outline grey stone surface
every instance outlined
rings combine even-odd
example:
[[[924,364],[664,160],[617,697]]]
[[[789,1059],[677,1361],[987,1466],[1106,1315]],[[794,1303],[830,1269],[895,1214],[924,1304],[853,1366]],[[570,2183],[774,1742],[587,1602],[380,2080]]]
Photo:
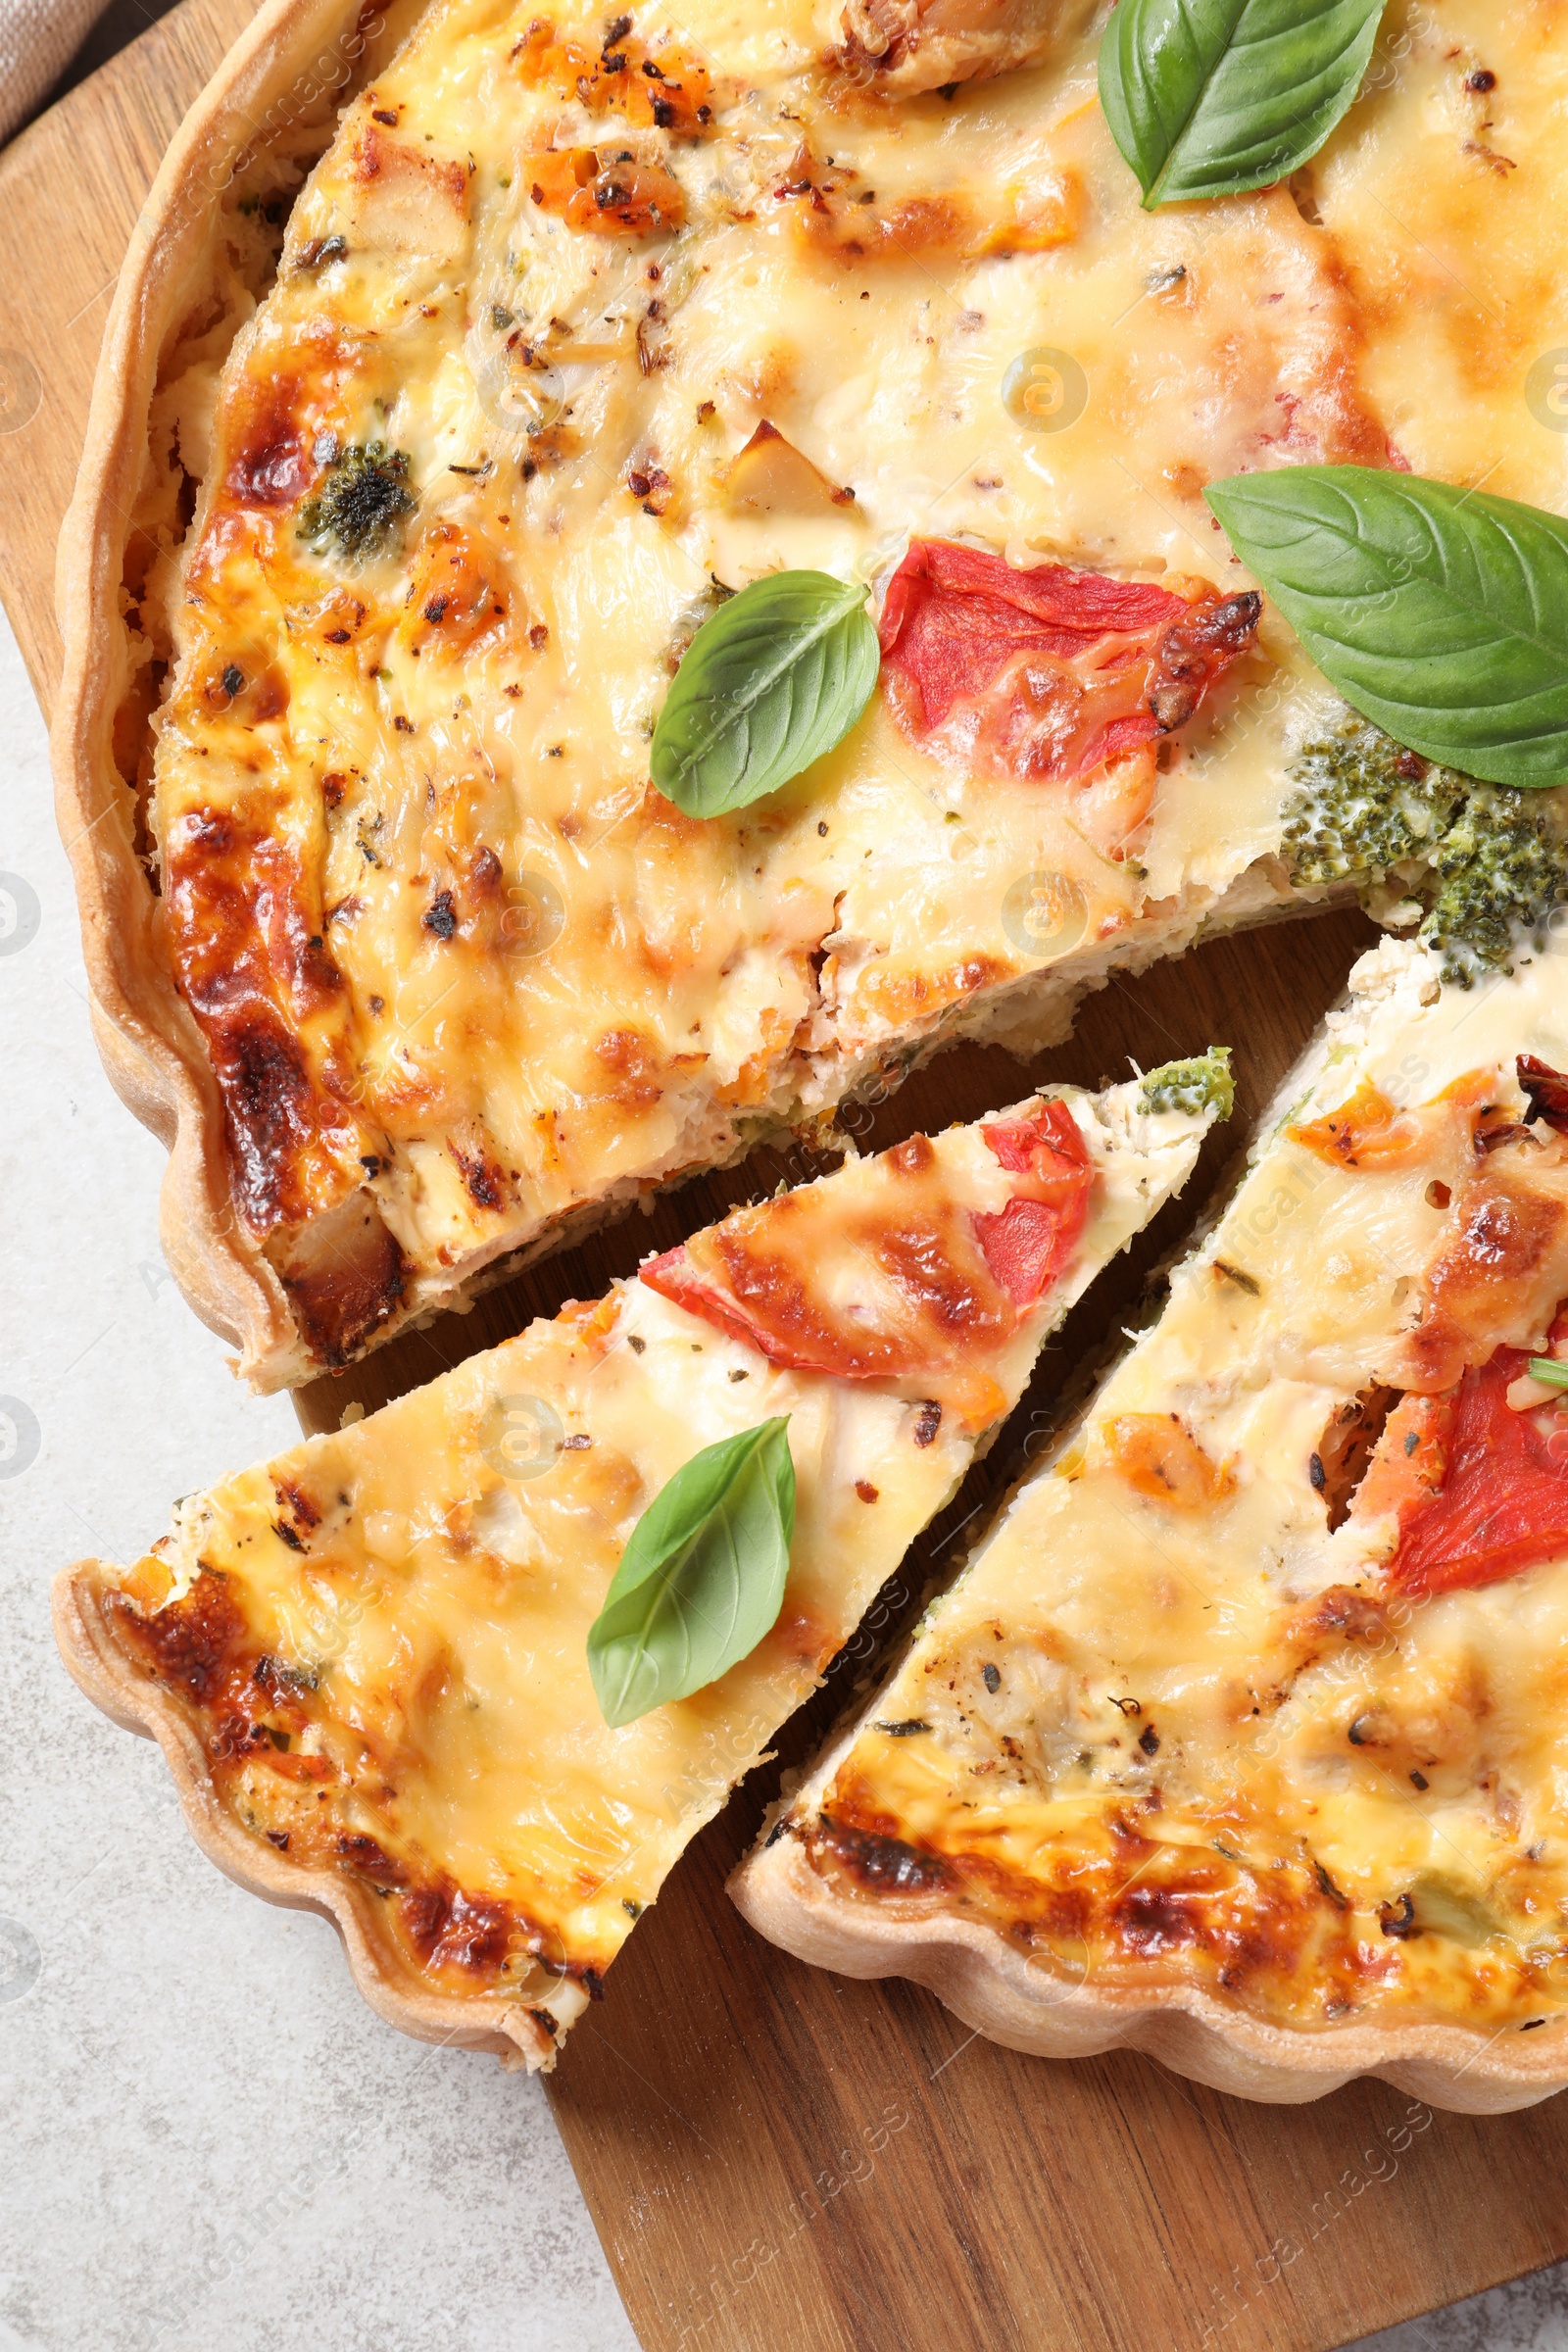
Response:
[[[113,1097],[92,1048],[68,865],[53,827],[42,724],[8,629],[0,619],[0,2352],[634,2352],[634,2341],[540,2088],[486,2058],[411,2043],[364,2008],[326,1923],[261,1903],[217,1874],[185,1836],[159,1752],[98,1717],[66,1677],[50,1638],[46,1595],[53,1569],[85,1551],[133,1558],[166,1526],[171,1499],[296,1437],[288,1401],[250,1397],[177,1294],[159,1250],[156,1199],[164,1152]]]
[[[46,1587],[55,1567],[85,1550],[130,1558],[166,1526],[170,1499],[292,1440],[297,1426],[286,1400],[249,1397],[174,1290],[157,1245],[161,1149],[112,1097],[91,1043],[68,868],[52,823],[42,726],[8,630],[0,619],[0,869],[23,885],[0,899],[0,2352],[634,2352],[634,2342],[539,2087],[479,2057],[409,2043],[363,2007],[327,1926],[258,1902],[213,1871],[183,1832],[160,1755],[98,1717],[65,1677],[49,1635]],[[1568,2345],[1568,2280],[1556,2270],[1367,2341],[1361,2352],[1551,2352]]]
[[[1362,2339],[1352,2352],[1560,2352],[1568,2342],[1568,2265],[1558,2265],[1429,2316]]]

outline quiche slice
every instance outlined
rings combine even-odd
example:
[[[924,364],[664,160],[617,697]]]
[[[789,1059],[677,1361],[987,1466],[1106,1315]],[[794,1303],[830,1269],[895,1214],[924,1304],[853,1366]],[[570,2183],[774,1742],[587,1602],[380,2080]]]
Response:
[[[1168,1305],[1101,1388],[1054,1458],[1015,1493],[863,1714],[817,1763],[732,1882],[745,1917],[790,1951],[853,1975],[906,1974],[930,1985],[972,2026],[1012,2046],[1062,2057],[1128,2043],[1218,2087],[1270,2101],[1309,2098],[1367,2072],[1446,2107],[1488,2112],[1530,2103],[1568,2082],[1568,987],[1553,956],[1473,994],[1443,986],[1431,952],[1390,942],[1357,964],[1348,1002],[1288,1085],[1230,1208],[1173,1279]]]
[[[366,1998],[405,2030],[547,2064],[682,1849],[817,1682],[874,1595],[1019,1398],[1044,1339],[1093,1278],[1190,1175],[1205,1129],[1231,1099],[1223,1053],[1091,1096],[1069,1089],[932,1139],[921,1137],[728,1218],[590,1303],[578,1303],[338,1434],[318,1437],[177,1506],[172,1533],[128,1571],[88,1561],[59,1579],[56,1622],[67,1664],[101,1707],[164,1743],[194,1834],[219,1866],[264,1894],[333,1916]],[[611,1729],[595,1700],[586,1643],[631,1532],[683,1466],[707,1447],[784,1415],[797,1489],[787,1586],[772,1631],[716,1682]]]
[[[269,1387],[337,1364],[658,1184],[735,1155],[962,1034],[1050,1042],[1108,971],[1366,880],[1365,826],[1313,834],[1318,752],[1339,718],[1319,677],[1229,554],[1201,498],[1214,477],[1303,461],[1397,463],[1556,506],[1561,447],[1522,401],[1514,356],[1547,349],[1567,214],[1558,125],[1568,50],[1553,34],[1471,5],[1406,28],[1318,160],[1289,187],[1147,214],[1096,105],[1092,11],[1034,0],[769,0],[619,12],[451,0],[366,20],[341,47],[366,78],[330,138],[289,79],[332,17],[319,3],[265,12],[161,180],[121,295],[62,576],[70,666],[56,745],[103,1039],[119,1084],[173,1145],[165,1244],[187,1294]],[[649,734],[692,635],[731,591],[786,568],[863,584],[882,632],[882,685],[839,748],[751,806],[695,819],[651,787]],[[1472,288],[1493,287],[1511,323],[1506,354],[1477,371]],[[1441,366],[1441,417],[1408,398]]]

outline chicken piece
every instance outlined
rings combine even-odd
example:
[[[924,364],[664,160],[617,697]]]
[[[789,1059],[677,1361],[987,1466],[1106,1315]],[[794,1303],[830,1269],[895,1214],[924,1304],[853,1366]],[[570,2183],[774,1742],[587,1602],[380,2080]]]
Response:
[[[848,0],[843,17],[842,64],[857,78],[903,97],[972,79],[986,78],[1040,60],[1048,53],[1061,13],[1060,0]]]

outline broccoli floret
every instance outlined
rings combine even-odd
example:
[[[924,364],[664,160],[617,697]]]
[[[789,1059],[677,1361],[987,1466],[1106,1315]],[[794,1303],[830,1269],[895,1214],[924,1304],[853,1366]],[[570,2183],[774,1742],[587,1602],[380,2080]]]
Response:
[[[1562,794],[1522,791],[1487,784],[1408,751],[1357,714],[1349,711],[1334,729],[1302,746],[1291,767],[1297,790],[1286,808],[1281,844],[1293,881],[1310,886],[1351,881],[1374,899],[1392,875],[1407,896],[1427,902],[1419,936],[1443,955],[1442,978],[1467,988],[1486,970],[1509,971],[1520,946],[1544,947],[1545,921],[1553,906],[1568,900],[1568,851]]]
[[[416,503],[406,486],[409,464],[406,454],[374,440],[345,449],[334,458],[318,491],[301,509],[297,536],[319,552],[333,553],[351,564],[393,550],[401,544],[403,522]]]
[[[1176,1111],[1195,1118],[1212,1107],[1223,1120],[1230,1117],[1234,1102],[1234,1082],[1230,1068],[1230,1048],[1210,1048],[1204,1055],[1171,1061],[1144,1075],[1138,1099],[1139,1111],[1150,1114]]]
[[[1403,862],[1429,859],[1462,799],[1467,781],[1450,768],[1433,765],[1352,712],[1333,732],[1303,745],[1291,767],[1298,789],[1286,810],[1282,836],[1284,854],[1294,881],[1312,885],[1382,875]]]
[[[1444,954],[1443,978],[1468,988],[1484,970],[1510,971],[1515,951],[1524,943],[1543,948],[1547,915],[1568,893],[1568,863],[1554,797],[1548,806],[1543,794],[1473,782],[1461,812],[1443,840],[1432,862],[1438,887],[1420,935]]]

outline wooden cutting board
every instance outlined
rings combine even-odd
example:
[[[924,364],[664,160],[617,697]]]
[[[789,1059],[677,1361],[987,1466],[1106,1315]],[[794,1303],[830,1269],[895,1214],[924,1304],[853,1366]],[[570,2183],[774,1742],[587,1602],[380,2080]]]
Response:
[[[926,1993],[898,1983],[860,1985],[799,1966],[751,1935],[721,1890],[774,1785],[764,1770],[688,1854],[612,1976],[607,2000],[577,2027],[550,2089],[555,2111],[634,2325],[648,2352],[1318,2352],[1568,2253],[1568,2098],[1514,2118],[1438,2116],[1382,2084],[1359,2084],[1304,2109],[1271,2109],[1220,2097],[1130,2055],[1066,2065],[1023,2058],[977,2039]],[[187,0],[0,156],[0,588],[46,709],[59,667],[51,590],[55,541],[81,443],[92,372],[116,270],[164,145],[249,11],[245,0]],[[1088,1083],[1222,1040],[1238,1047],[1241,1130],[1302,1044],[1371,929],[1341,913],[1205,949],[1093,999],[1071,1047],[1041,1058],[1033,1073]],[[307,1427],[335,1426],[351,1396],[375,1404],[573,1295],[588,1295],[781,1173],[765,1152],[748,1168],[689,1186],[640,1216],[300,1399]],[[1014,1424],[1014,1447],[975,1474],[882,1612],[891,1628],[962,1521],[1002,1484],[1064,1375],[1126,1318],[1149,1267],[1179,1243],[1193,1212],[1178,1202],[1071,1321]],[[870,1145],[998,1106],[1030,1083],[1001,1053],[965,1050],[942,1058],[874,1114]],[[847,1692],[843,1676],[780,1740],[786,1761],[804,1754]],[[1215,1181],[1228,1147],[1215,1141],[1206,1173]]]

